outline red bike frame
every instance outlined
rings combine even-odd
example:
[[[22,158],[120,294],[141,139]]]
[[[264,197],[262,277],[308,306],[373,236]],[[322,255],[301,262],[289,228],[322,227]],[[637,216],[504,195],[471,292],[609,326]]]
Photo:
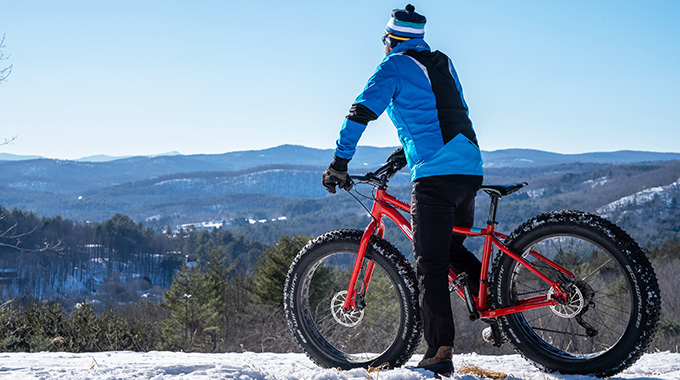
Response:
[[[553,306],[567,301],[567,295],[561,288],[561,282],[553,281],[542,273],[519,255],[509,249],[503,242],[508,236],[495,231],[493,223],[487,223],[487,227],[483,229],[468,227],[454,227],[453,232],[471,236],[484,236],[485,238],[481,263],[482,267],[480,275],[479,293],[474,298],[476,308],[482,318],[492,318],[548,306]],[[553,290],[552,298],[546,295],[533,297],[519,301],[518,305],[496,309],[489,308],[487,304],[488,270],[494,246],[507,255],[518,262],[548,284]],[[391,219],[411,240],[413,240],[411,224],[398,210],[410,213],[410,205],[389,194],[383,189],[378,188],[371,212],[372,220],[364,231],[356,259],[343,308],[346,312],[356,308],[357,283],[364,264],[365,254],[371,237],[374,233],[382,238],[385,230],[384,217]],[[574,274],[533,250],[528,253],[570,278],[575,278]],[[366,294],[375,263],[369,261],[365,269],[365,275],[359,291],[361,295]],[[458,276],[449,268],[449,284],[454,283]],[[457,292],[461,298],[466,299],[462,289],[458,287]]]

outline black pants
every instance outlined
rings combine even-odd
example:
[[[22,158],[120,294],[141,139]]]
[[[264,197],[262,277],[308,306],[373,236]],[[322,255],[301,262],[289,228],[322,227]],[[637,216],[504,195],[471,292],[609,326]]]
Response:
[[[481,265],[479,260],[462,245],[466,236],[452,233],[453,225],[467,227],[473,226],[475,197],[482,183],[482,176],[454,175],[446,175],[421,178],[413,182],[411,210],[413,233],[413,241],[420,292],[420,303],[424,326],[424,335],[430,352],[441,346],[453,346],[455,331],[448,289],[448,271],[450,266],[456,274],[466,272],[469,276],[471,287],[477,290]]]

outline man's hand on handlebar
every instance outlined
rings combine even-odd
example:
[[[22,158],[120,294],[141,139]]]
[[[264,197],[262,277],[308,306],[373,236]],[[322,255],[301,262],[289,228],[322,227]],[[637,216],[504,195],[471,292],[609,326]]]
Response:
[[[395,165],[394,166],[397,171],[402,169],[403,168],[407,165],[407,161],[403,150],[403,147],[399,147],[393,151],[387,159],[387,162],[391,162]]]
[[[327,191],[331,193],[336,193],[336,185],[340,188],[349,191],[354,184],[347,173],[347,165],[349,161],[348,159],[343,159],[335,156],[333,161],[322,175],[322,183],[325,188],[326,186]]]
[[[387,159],[385,164],[373,172],[368,173],[364,176],[354,176],[360,182],[371,183],[377,185],[386,186],[387,181],[393,177],[395,173],[407,165],[407,161],[402,146],[393,151]],[[336,193],[336,186],[347,191],[351,190],[353,186],[353,182],[347,172],[347,165],[349,160],[334,156],[334,160],[328,167],[322,176],[322,183],[329,193]]]

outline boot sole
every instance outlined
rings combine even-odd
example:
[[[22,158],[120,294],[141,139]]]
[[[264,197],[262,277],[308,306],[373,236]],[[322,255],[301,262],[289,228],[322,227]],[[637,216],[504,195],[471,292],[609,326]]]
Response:
[[[435,363],[417,368],[419,368],[431,371],[437,374],[445,376],[450,376],[454,370],[453,363],[449,361],[445,361],[447,362],[443,362]]]

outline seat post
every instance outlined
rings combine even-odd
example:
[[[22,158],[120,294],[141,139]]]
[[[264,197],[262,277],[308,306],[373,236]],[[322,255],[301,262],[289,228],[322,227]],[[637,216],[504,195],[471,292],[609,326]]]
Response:
[[[490,201],[489,218],[487,222],[488,225],[496,225],[497,223],[496,218],[499,199],[502,197],[496,193],[489,193],[490,197]]]

